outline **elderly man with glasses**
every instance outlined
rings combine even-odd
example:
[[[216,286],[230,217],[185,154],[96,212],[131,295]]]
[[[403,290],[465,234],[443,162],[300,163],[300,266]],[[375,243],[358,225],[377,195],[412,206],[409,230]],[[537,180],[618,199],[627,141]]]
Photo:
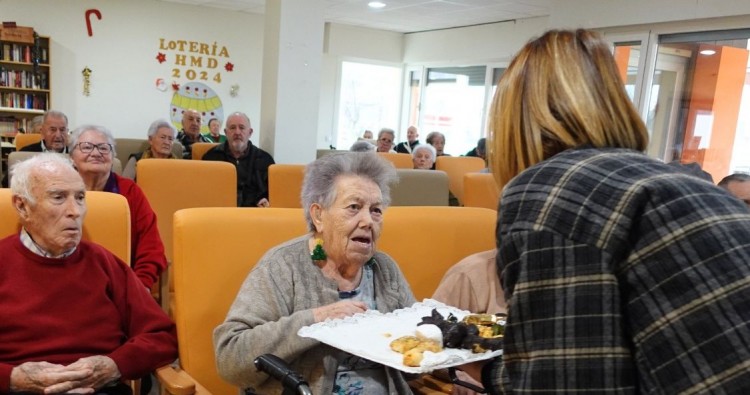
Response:
[[[83,180],[87,191],[103,191],[121,194],[127,199],[130,211],[131,227],[131,265],[136,274],[146,288],[151,289],[161,273],[167,266],[164,248],[158,229],[156,216],[145,195],[135,182],[127,178],[119,176],[112,171],[112,164],[114,152],[114,139],[110,131],[103,127],[92,125],[85,125],[76,129],[71,135],[70,156]]]
[[[395,133],[393,129],[386,128],[382,128],[378,134],[377,144],[377,148],[376,152],[389,153],[393,153],[397,152],[393,149],[394,138],[395,140]]]

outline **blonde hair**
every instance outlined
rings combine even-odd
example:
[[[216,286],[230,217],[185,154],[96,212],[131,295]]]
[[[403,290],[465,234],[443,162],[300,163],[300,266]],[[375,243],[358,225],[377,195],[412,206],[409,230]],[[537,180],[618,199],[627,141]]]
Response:
[[[648,135],[645,125],[628,97],[608,45],[596,32],[580,29],[573,31],[552,30],[526,44],[515,57],[499,82],[490,113],[488,154],[491,168],[500,187],[525,169],[567,149],[588,145],[595,147],[618,147],[644,151],[648,143]]]

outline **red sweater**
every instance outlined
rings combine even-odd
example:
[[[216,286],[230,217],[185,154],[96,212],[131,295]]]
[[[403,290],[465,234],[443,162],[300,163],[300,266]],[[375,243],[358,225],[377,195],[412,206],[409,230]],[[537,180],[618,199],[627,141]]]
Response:
[[[173,323],[160,308],[127,265],[99,245],[82,241],[72,255],[62,259],[45,258],[31,252],[22,244],[17,234],[0,240],[0,365],[0,394],[9,392],[10,376],[13,367],[29,361],[43,361],[67,365],[83,357],[102,354],[113,359],[124,379],[136,379],[159,367],[172,362],[177,356],[176,331]]]
[[[131,265],[137,276],[149,290],[156,281],[163,270],[167,269],[167,261],[163,245],[157,225],[157,218],[146,197],[140,188],[131,180],[112,173],[117,181],[119,193],[127,199],[129,205],[131,222]]]

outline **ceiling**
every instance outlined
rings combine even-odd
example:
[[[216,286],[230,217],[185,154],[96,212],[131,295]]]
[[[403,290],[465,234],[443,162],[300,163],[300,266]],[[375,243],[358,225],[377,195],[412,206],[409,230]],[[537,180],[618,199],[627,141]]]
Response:
[[[322,0],[325,8],[323,14],[326,22],[330,22],[405,33],[442,29],[549,15],[553,0],[379,0],[387,5],[379,10],[368,7],[369,0]],[[163,1],[225,9],[259,14],[263,14],[265,9],[265,0],[160,0]]]

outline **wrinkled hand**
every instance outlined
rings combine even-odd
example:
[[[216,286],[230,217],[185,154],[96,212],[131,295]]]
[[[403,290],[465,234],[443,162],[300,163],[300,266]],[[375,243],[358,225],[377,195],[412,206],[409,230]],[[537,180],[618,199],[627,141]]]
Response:
[[[329,318],[333,319],[337,318],[341,318],[353,315],[357,313],[362,313],[367,310],[366,303],[359,301],[344,300],[330,304],[313,309],[314,318],[316,322],[322,322]]]
[[[257,207],[266,208],[270,207],[270,203],[267,198],[263,198],[257,203]]]
[[[93,356],[82,358],[64,368],[73,371],[86,371],[90,373],[81,380],[72,380],[61,382],[45,388],[45,393],[50,394],[63,392],[90,393],[120,378],[121,375],[117,366],[111,358],[104,356]]]
[[[91,369],[83,368],[80,367],[71,369],[65,366],[46,362],[27,362],[13,368],[11,372],[10,383],[10,388],[11,392],[27,392],[40,393],[45,392],[47,388],[63,383],[75,383],[80,382],[91,374]]]
[[[470,362],[464,365],[456,366],[456,370],[462,371],[468,375],[473,379],[480,383],[483,381],[481,375],[484,365],[489,362],[486,360],[480,361]]]

